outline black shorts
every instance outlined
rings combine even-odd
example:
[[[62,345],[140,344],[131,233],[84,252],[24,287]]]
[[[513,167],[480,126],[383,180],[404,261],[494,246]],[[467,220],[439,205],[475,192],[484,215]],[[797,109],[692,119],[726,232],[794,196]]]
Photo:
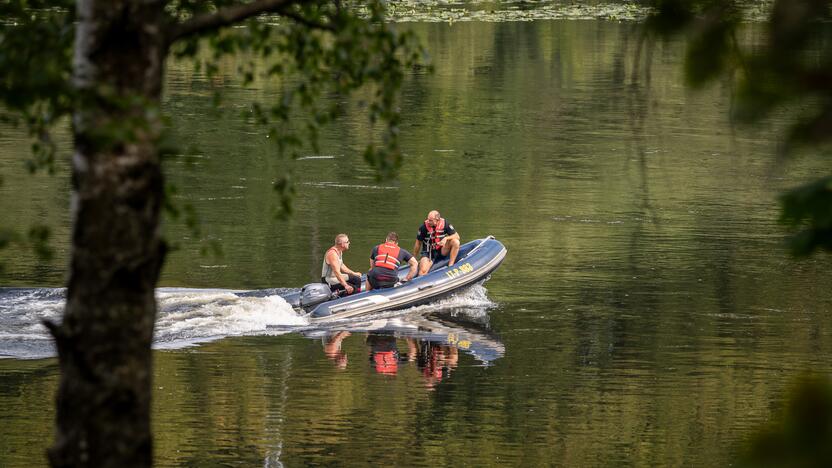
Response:
[[[434,263],[436,263],[450,258],[449,255],[442,255],[441,250],[432,250],[429,252],[422,252],[421,254],[423,258],[429,258]]]
[[[368,272],[367,278],[373,289],[384,289],[393,287],[398,281],[398,277],[396,271],[380,268],[374,268]]]
[[[346,277],[346,282],[354,288],[353,294],[360,291],[362,282],[360,276],[347,274],[341,274]],[[337,292],[339,297],[342,296],[347,295],[345,288],[339,282],[334,285],[330,285],[331,292]],[[322,282],[327,283],[322,277]]]

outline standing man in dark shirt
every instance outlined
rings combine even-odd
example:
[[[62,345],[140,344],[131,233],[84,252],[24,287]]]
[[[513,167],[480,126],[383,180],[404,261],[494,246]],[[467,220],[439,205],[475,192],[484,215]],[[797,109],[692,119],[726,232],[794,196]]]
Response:
[[[415,276],[417,268],[417,264],[416,260],[411,253],[403,249],[398,246],[398,235],[394,231],[387,234],[385,242],[373,248],[370,258],[370,263],[371,269],[368,273],[367,277],[368,281],[368,289],[380,289],[393,287],[398,281],[398,269],[402,262],[406,262],[410,265],[410,269],[404,281],[409,281]]]
[[[455,264],[460,245],[460,236],[449,222],[441,217],[439,211],[433,210],[428,213],[426,221],[420,226],[414,247],[414,252],[420,252],[421,258],[419,262],[419,275],[425,275],[435,263],[449,258],[449,267]]]

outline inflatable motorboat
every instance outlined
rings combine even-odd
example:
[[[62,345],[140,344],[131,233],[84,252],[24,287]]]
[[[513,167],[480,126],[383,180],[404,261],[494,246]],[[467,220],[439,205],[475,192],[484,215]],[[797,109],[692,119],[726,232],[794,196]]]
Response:
[[[487,280],[489,276],[502,262],[507,252],[506,247],[493,236],[464,243],[460,248],[456,263],[449,268],[448,259],[434,264],[429,273],[404,282],[410,267],[406,264],[398,269],[399,282],[394,288],[379,289],[367,291],[362,287],[362,292],[342,297],[333,297],[327,284],[314,283],[304,286],[299,292],[283,296],[291,305],[302,310],[311,321],[329,320],[350,318],[373,313],[410,307],[426,303],[451,294],[467,286]],[[361,280],[366,283],[366,275]]]

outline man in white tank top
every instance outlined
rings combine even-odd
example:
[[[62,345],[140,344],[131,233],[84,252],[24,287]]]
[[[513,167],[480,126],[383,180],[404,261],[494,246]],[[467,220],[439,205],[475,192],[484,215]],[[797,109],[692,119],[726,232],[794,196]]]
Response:
[[[322,266],[321,280],[329,285],[332,291],[337,292],[341,295],[343,290],[348,295],[361,290],[361,273],[353,271],[343,263],[343,252],[349,249],[350,242],[347,234],[338,234],[335,239],[335,244],[326,251]]]

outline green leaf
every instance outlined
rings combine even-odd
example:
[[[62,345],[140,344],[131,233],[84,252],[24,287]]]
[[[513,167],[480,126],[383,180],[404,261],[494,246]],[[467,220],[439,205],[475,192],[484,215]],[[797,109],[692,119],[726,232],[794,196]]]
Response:
[[[741,467],[817,467],[832,466],[832,386],[826,377],[818,376],[805,376],[792,388],[786,400],[786,407],[770,422],[756,433],[738,460]]]
[[[686,79],[691,87],[701,87],[708,82],[714,79],[724,72],[730,58],[731,39],[737,25],[732,14],[720,12],[715,12],[701,22],[701,32],[693,36],[689,41],[685,63]]]
[[[789,191],[781,197],[781,222],[797,231],[789,240],[789,246],[794,254],[798,256],[806,256],[819,249],[832,250],[832,177],[826,177]]]
[[[51,232],[50,227],[43,225],[35,225],[30,228],[27,235],[27,240],[31,248],[38,258],[44,261],[48,261],[52,260],[54,256],[54,252],[49,243]]]

